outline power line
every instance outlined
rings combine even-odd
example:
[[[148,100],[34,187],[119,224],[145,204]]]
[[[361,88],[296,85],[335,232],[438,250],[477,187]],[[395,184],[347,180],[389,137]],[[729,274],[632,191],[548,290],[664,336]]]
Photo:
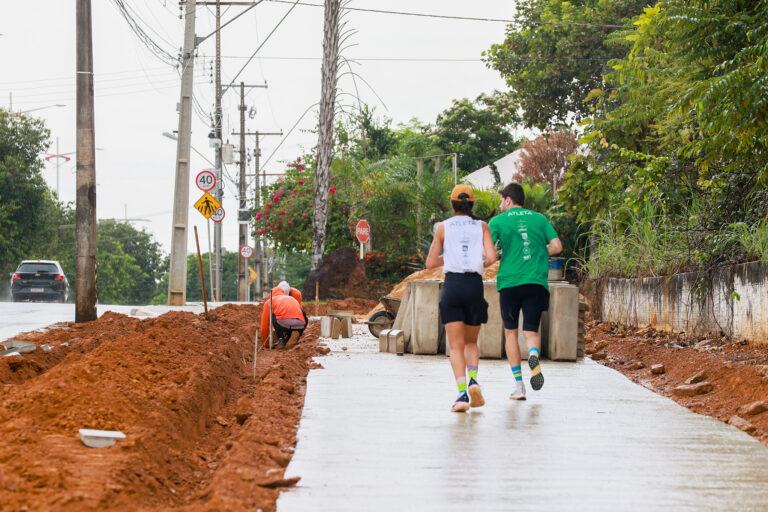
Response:
[[[124,0],[111,0],[116,7],[139,41],[145,45],[149,51],[159,59],[167,64],[175,67],[178,63],[178,58],[167,51],[155,41],[147,33],[136,20],[135,17],[141,18],[136,11],[126,5]],[[142,20],[143,23],[153,32],[159,36],[153,29]]]
[[[291,7],[279,21],[272,30],[261,43],[256,49],[248,60],[242,67],[234,77],[228,86],[223,90],[226,90],[230,88],[245,68],[255,56],[256,54],[271,37],[277,29],[284,21],[297,5],[299,5],[300,0],[295,0],[297,1],[293,2]]]
[[[467,21],[492,22],[497,22],[511,24],[553,25],[590,27],[609,28],[626,28],[622,25],[613,25],[584,23],[562,22],[522,21],[506,19],[457,16],[433,14],[386,10],[350,7],[343,7],[343,10],[382,14],[399,15],[406,16]],[[325,7],[321,4],[300,3],[297,5],[315,7]],[[274,3],[293,3],[288,0],[268,0]]]

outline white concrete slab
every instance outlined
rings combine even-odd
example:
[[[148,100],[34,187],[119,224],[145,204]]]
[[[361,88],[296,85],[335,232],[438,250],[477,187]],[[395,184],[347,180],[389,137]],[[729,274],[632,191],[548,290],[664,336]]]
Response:
[[[447,357],[398,355],[377,352],[377,342],[370,336],[344,343],[333,343],[332,350],[347,349],[318,359],[325,368],[310,372],[304,412],[299,428],[297,449],[285,475],[303,477],[296,488],[282,494],[277,504],[280,512],[315,510],[344,511],[456,511],[673,510],[765,510],[768,499],[768,449],[743,432],[708,417],[698,415],[626,379],[623,375],[587,360],[579,363],[542,363],[546,382],[541,392],[528,391],[528,402],[509,401],[512,378],[506,362],[481,360],[479,373],[487,404],[464,415],[448,412],[456,393]]]

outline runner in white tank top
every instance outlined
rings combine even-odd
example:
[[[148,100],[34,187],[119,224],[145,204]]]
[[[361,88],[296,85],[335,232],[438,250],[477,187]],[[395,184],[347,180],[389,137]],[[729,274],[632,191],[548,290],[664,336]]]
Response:
[[[450,410],[461,413],[472,407],[483,406],[484,400],[477,379],[479,357],[477,338],[481,324],[486,323],[488,318],[488,305],[484,298],[482,276],[484,268],[495,262],[497,257],[487,224],[472,217],[474,194],[468,185],[458,185],[452,190],[451,199],[454,216],[438,225],[426,263],[428,269],[443,266],[445,281],[441,293],[439,306],[441,319],[444,324],[450,348],[450,360],[460,394]]]
[[[445,238],[443,249],[444,266],[443,273],[460,273],[473,272],[482,275],[484,269],[483,262],[483,222],[472,218],[466,215],[456,215],[443,222]]]

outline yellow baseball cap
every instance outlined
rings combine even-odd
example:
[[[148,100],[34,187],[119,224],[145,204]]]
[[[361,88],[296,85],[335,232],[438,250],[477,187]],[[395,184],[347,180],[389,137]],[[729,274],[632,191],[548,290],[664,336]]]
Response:
[[[474,202],[475,200],[473,192],[470,186],[463,184],[459,184],[454,187],[451,194],[451,201],[462,201],[461,195],[465,194],[469,197],[466,199],[470,202]]]

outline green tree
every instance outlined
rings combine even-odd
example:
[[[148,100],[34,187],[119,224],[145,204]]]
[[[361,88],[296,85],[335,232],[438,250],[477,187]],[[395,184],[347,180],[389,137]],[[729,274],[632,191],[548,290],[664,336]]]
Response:
[[[149,304],[154,297],[163,268],[163,256],[159,244],[152,235],[144,230],[138,230],[128,223],[102,219],[98,226],[97,279],[97,288],[100,302],[116,304]]]
[[[553,126],[572,123],[572,114],[584,116],[590,113],[583,101],[589,91],[603,86],[603,75],[611,69],[606,65],[612,59],[625,57],[626,49],[621,45],[614,45],[609,36],[642,10],[647,4],[647,0],[521,0],[516,3],[515,22],[508,26],[505,41],[494,45],[484,54],[487,65],[501,73],[512,90],[513,101],[520,105],[525,125],[543,130]]]
[[[21,115],[10,115],[0,108],[0,268],[6,272],[14,269],[20,260],[30,258],[46,241],[46,235],[50,234],[52,222],[51,216],[56,214],[56,204],[41,174],[43,163],[39,155],[49,147],[49,133],[42,120]]]
[[[494,91],[491,95],[481,94],[473,102],[467,99],[453,100],[451,107],[438,115],[435,128],[435,142],[445,152],[458,153],[458,167],[466,172],[472,172],[512,152],[518,147],[520,142],[515,139],[511,131],[519,121],[516,104],[510,94]]]

